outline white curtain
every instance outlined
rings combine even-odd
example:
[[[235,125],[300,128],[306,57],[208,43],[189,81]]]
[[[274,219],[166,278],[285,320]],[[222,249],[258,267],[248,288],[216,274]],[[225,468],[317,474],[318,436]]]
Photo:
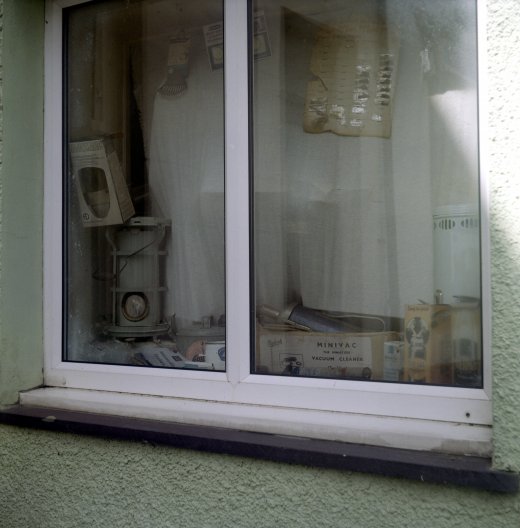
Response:
[[[155,94],[150,129],[149,154],[149,182],[154,214],[171,219],[172,225],[166,268],[167,289],[165,314],[175,314],[178,328],[186,327],[206,316],[217,318],[225,312],[224,281],[224,202],[223,81],[222,71],[211,71],[204,45],[201,28],[192,34],[192,45],[190,55],[190,70],[187,82],[187,90],[180,95],[170,98]]]
[[[440,205],[477,199],[476,148],[475,92],[463,82],[472,78],[475,63],[471,27],[456,27],[464,17],[455,17],[449,34],[451,47],[429,49],[430,58],[446,69],[438,71],[426,69],[424,51],[428,43],[414,13],[401,2],[387,2],[388,23],[396,24],[401,40],[390,138],[338,136],[332,133],[310,134],[303,131],[303,112],[313,39],[288,27],[286,14],[272,3],[262,6],[266,15],[272,55],[254,63],[255,265],[256,302],[282,308],[284,304],[298,300],[313,308],[334,311],[403,316],[405,303],[433,302],[433,210]],[[222,71],[210,71],[201,29],[193,32],[187,92],[171,100],[155,94],[149,117],[143,116],[149,163],[149,182],[155,206],[154,213],[172,220],[167,273],[166,313],[175,313],[180,327],[206,316],[224,314],[224,209]],[[454,140],[465,137],[463,144]]]

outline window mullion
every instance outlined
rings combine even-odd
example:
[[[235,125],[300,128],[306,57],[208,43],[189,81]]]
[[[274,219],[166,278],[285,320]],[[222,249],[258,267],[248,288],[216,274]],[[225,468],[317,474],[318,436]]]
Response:
[[[45,180],[44,193],[44,304],[48,309],[44,310],[45,369],[44,376],[48,377],[49,370],[61,362],[61,353],[62,289],[62,204],[61,200],[62,178],[62,105],[62,10],[57,4],[49,1],[46,4],[46,27],[45,50],[46,58],[44,136],[45,140],[44,163]]]
[[[236,383],[249,373],[249,286],[250,282],[249,249],[249,146],[248,135],[245,131],[249,130],[248,103],[247,2],[240,0],[225,0],[225,164],[226,224],[226,293],[227,335],[226,340],[227,352],[227,369],[229,381]]]

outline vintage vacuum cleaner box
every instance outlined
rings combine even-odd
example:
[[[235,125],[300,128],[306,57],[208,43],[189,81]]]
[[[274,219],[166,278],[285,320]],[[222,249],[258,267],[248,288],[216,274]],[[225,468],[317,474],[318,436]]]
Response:
[[[275,328],[268,326],[257,325],[257,371],[266,373],[299,376],[346,378],[383,380],[383,364],[384,342],[397,340],[398,334],[394,332],[329,333],[305,331]]]

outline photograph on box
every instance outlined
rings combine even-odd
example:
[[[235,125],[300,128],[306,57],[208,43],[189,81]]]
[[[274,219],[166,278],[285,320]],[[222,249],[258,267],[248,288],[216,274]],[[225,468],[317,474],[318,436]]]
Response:
[[[441,0],[336,0],[254,0],[250,12],[250,132],[250,187],[251,373],[256,375],[454,386],[482,388],[480,201],[478,149],[476,2]],[[108,0],[64,8],[66,124],[64,306],[66,310],[64,360],[69,361],[225,372],[227,358],[241,351],[226,350],[225,213],[233,198],[224,195],[225,102],[224,71],[224,14],[222,1]]]

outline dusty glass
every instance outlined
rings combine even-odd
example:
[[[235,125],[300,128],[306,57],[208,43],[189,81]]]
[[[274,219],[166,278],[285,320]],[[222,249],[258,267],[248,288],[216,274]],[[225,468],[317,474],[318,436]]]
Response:
[[[64,306],[66,316],[64,358],[72,361],[225,371],[224,187],[223,102],[223,9],[221,1],[144,0],[92,2],[64,9],[65,58],[65,152],[66,234]]]
[[[470,0],[340,0],[256,0],[251,17],[254,164],[253,175],[255,299],[255,351],[253,372],[264,374],[474,387],[482,387],[481,299],[478,134],[476,1]]]

